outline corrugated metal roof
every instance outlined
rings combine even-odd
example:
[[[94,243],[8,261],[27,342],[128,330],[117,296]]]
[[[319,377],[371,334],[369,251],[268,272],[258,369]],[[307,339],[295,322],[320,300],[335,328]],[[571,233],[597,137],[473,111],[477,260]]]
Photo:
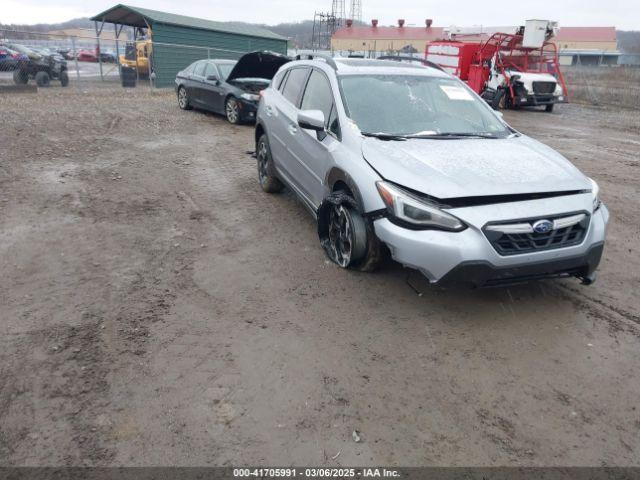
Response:
[[[238,25],[175,14],[121,4],[115,6],[91,18],[94,21],[101,21],[139,27],[145,27],[145,19],[151,23],[160,23],[200,29],[257,37],[286,40],[286,38],[268,30],[251,25]]]

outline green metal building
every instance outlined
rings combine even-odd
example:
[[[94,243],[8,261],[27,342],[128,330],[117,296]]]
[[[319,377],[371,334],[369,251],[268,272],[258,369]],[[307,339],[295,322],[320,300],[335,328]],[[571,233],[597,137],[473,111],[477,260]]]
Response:
[[[160,87],[172,86],[177,72],[197,60],[205,58],[220,58],[235,59],[248,52],[267,50],[287,55],[287,39],[265,29],[249,25],[224,23],[119,4],[91,18],[96,23],[96,32],[99,36],[105,23],[115,23],[116,35],[118,39],[124,26],[146,29],[151,32],[152,48],[152,70],[155,74],[155,86]]]

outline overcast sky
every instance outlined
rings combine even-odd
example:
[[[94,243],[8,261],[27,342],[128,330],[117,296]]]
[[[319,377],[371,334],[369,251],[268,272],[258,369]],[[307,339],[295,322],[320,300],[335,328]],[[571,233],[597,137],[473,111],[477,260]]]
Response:
[[[398,18],[405,18],[408,25],[424,25],[425,18],[433,18],[435,26],[510,25],[522,24],[529,18],[556,20],[563,26],[615,26],[620,29],[640,30],[640,0],[553,0],[495,1],[490,9],[490,3],[474,0],[362,0],[363,20],[378,19],[382,25],[394,24]],[[232,20],[271,24],[312,18],[314,10],[330,10],[332,0],[236,0],[128,0],[123,3],[191,16],[223,21]],[[74,18],[93,15],[119,3],[115,0],[0,0],[0,23],[14,23],[27,24],[60,22]],[[350,0],[344,0],[348,6]]]

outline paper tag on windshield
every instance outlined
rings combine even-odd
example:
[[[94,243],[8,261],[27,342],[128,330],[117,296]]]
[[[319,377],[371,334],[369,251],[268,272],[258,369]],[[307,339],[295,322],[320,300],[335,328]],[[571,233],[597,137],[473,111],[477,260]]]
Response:
[[[440,87],[445,94],[446,94],[449,99],[454,100],[463,100],[472,101],[473,98],[468,91],[461,87],[448,85],[440,85]]]

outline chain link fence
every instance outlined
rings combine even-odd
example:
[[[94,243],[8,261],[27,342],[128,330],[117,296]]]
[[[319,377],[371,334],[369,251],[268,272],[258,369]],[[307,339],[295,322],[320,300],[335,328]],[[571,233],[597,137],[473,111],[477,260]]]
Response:
[[[0,85],[25,85],[77,87],[121,85],[144,87],[170,87],[177,72],[193,62],[201,59],[214,58],[235,59],[247,52],[209,47],[151,42],[145,39],[130,41],[122,36],[117,40],[108,35],[94,36],[73,36],[0,29]],[[623,55],[617,64],[592,65],[580,62],[580,55],[575,63],[562,68],[569,91],[570,102],[640,109],[640,55]],[[383,55],[403,55],[423,59],[424,52],[390,51],[368,51],[348,51],[321,52],[343,57],[376,58]],[[290,51],[289,55],[315,53],[309,50]]]
[[[209,58],[236,59],[248,52],[210,47],[152,42],[146,38],[133,41],[124,38],[116,39],[103,36],[73,36],[0,29],[0,85],[36,85],[42,87],[80,87],[112,85],[147,87],[167,87],[172,85],[176,73],[195,61]]]

